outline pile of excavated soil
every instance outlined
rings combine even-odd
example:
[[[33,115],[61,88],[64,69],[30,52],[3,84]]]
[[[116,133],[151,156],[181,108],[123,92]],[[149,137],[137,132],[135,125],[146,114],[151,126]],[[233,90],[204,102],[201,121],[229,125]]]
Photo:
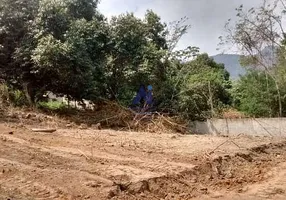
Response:
[[[216,199],[219,198],[225,199],[223,193],[227,194],[230,191],[236,191],[232,193],[235,197],[235,192],[239,193],[239,194],[247,191],[247,186],[251,187],[252,184],[256,184],[264,181],[270,178],[269,173],[274,167],[281,163],[285,166],[286,156],[284,152],[286,149],[286,142],[266,145],[250,148],[247,152],[231,154],[226,154],[223,156],[215,156],[215,158],[207,159],[200,157],[199,163],[191,170],[187,170],[175,175],[169,175],[142,181],[141,184],[137,183],[121,187],[124,191],[123,195],[118,196],[116,199],[143,199],[187,199],[207,197]],[[285,188],[279,188],[275,193],[279,195],[286,192]],[[286,177],[286,170],[284,173],[284,177]],[[227,199],[232,199],[230,195]],[[284,187],[286,184],[284,180]],[[285,193],[284,198],[286,197]]]

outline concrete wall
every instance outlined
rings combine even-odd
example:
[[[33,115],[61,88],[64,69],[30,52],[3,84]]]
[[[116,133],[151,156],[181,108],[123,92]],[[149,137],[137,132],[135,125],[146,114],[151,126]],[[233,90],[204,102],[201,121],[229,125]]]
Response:
[[[247,118],[243,119],[212,119],[205,122],[191,122],[190,127],[193,133],[201,134],[224,135],[228,135],[233,136],[237,135],[242,134],[253,136],[259,136],[282,137],[280,136],[286,137],[286,118],[262,118],[258,119]]]

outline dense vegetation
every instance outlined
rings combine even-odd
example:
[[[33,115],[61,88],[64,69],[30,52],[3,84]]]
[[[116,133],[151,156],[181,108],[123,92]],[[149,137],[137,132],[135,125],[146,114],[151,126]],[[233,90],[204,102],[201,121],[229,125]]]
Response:
[[[17,91],[18,104],[24,104],[23,95],[30,106],[42,101],[43,95],[48,91],[60,96],[66,96],[72,100],[81,101],[85,99],[96,103],[105,99],[117,101],[126,106],[130,104],[133,97],[140,84],[153,84],[157,110],[181,115],[189,119],[203,119],[216,116],[225,108],[233,106],[239,110],[253,116],[284,116],[286,113],[283,108],[286,104],[285,67],[285,34],[280,30],[276,32],[277,24],[283,31],[282,16],[277,16],[275,10],[278,6],[264,6],[258,9],[253,9],[245,13],[241,6],[238,10],[238,19],[233,28],[229,28],[230,22],[226,26],[228,35],[222,40],[238,45],[245,54],[243,62],[246,66],[252,66],[248,73],[232,86],[228,73],[222,64],[217,64],[206,54],[199,54],[199,48],[191,46],[183,50],[176,50],[177,44],[181,37],[186,34],[190,26],[186,24],[186,18],[168,24],[162,21],[158,15],[149,9],[142,20],[131,13],[127,13],[107,19],[97,8],[99,2],[95,0],[0,0],[0,76],[7,86],[6,90]],[[261,55],[262,48],[271,46],[279,57],[271,65],[263,60]],[[259,17],[254,18],[250,15]]]
[[[0,42],[1,46],[0,53],[1,57],[0,61],[1,77],[7,83],[9,87],[24,93],[28,101],[32,105],[40,101],[45,92],[50,91],[59,96],[65,95],[70,99],[80,101],[84,99],[96,102],[104,99],[115,100],[125,105],[129,104],[140,84],[153,84],[157,108],[166,111],[176,113],[182,113],[187,117],[194,118],[204,118],[210,116],[210,107],[214,111],[217,107],[229,102],[230,97],[227,90],[230,86],[229,77],[223,66],[216,63],[205,54],[199,56],[197,47],[192,47],[179,51],[175,51],[176,45],[180,39],[187,31],[189,26],[185,24],[185,18],[168,25],[161,21],[160,17],[151,10],[146,11],[146,16],[142,19],[135,17],[131,12],[114,17],[109,21],[97,10],[98,0],[34,0],[30,1],[22,0],[0,0]]]

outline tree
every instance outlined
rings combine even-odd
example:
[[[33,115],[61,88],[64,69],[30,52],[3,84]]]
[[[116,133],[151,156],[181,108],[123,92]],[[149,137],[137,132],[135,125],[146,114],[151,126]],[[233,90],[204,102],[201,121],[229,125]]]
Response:
[[[262,6],[258,8],[253,8],[247,11],[245,11],[241,5],[237,10],[237,18],[238,18],[233,27],[230,19],[225,26],[227,35],[223,39],[221,44],[230,44],[234,46],[244,54],[244,58],[242,60],[244,64],[254,69],[263,70],[267,73],[267,77],[273,81],[274,81],[278,97],[277,102],[279,106],[279,112],[278,116],[282,117],[282,98],[280,86],[277,80],[276,74],[274,74],[272,69],[276,67],[277,63],[277,50],[283,46],[281,42],[285,36],[284,28],[282,23],[284,15],[277,15],[277,11],[282,8],[285,8],[284,0],[278,1],[273,1],[269,3],[265,0]],[[265,90],[269,90],[268,85]]]
[[[154,84],[154,91],[159,108],[169,107],[171,111],[175,113],[182,112],[184,116],[195,119],[209,116],[207,112],[216,110],[222,103],[228,103],[228,97],[227,88],[228,76],[223,67],[217,64],[206,55],[197,56],[199,52],[198,47],[188,47],[182,50],[176,50],[178,42],[191,26],[186,24],[187,17],[168,25],[162,22],[160,16],[148,9],[143,19],[136,17],[131,13],[123,14],[112,18],[109,22],[97,10],[98,0],[44,0],[34,1],[18,0],[14,1],[0,0],[0,24],[3,28],[0,32],[1,77],[17,88],[24,91],[31,104],[37,102],[46,91],[50,91],[57,95],[65,95],[69,98],[79,101],[84,99],[93,101],[103,98],[118,101],[127,105],[140,84]]]
[[[272,79],[268,79],[268,74],[265,72],[252,70],[248,71],[246,75],[241,77],[241,79],[234,85],[232,93],[234,99],[233,101],[236,108],[250,116],[255,117],[273,117],[278,115],[279,109],[277,102],[276,104],[278,98],[276,90],[275,83]],[[268,90],[265,89],[268,88]]]
[[[96,7],[96,2],[92,1],[69,0],[63,1],[52,1],[42,0],[37,18],[37,33],[35,36],[37,43],[32,55],[32,59],[35,65],[35,74],[44,81],[42,90],[48,90],[60,95],[65,95],[76,100],[89,99],[93,99],[99,94],[103,94],[103,89],[100,83],[104,80],[103,76],[104,72],[103,66],[106,61],[105,48],[108,42],[108,26],[100,15],[95,11]]]
[[[39,7],[39,1],[37,0],[32,1],[20,0],[11,1],[7,0],[0,0],[0,24],[1,28],[0,35],[0,66],[1,78],[6,80],[7,83],[19,89],[24,90],[28,93],[27,85],[32,82],[36,89],[36,87],[39,83],[32,72],[33,64],[30,57],[34,44],[33,32],[34,26],[34,20],[37,14],[37,11]]]
[[[225,70],[223,65],[215,63],[213,59],[206,54],[202,54],[197,56],[194,60],[184,64],[181,64],[183,69],[185,72],[185,76],[179,84],[179,93],[175,97],[178,111],[187,118],[195,120],[197,119],[201,120],[207,118],[213,117],[216,111],[217,111],[224,105],[228,105],[231,103],[230,94],[227,90],[231,88],[231,84],[229,80],[229,73]]]
[[[106,74],[106,81],[108,94],[111,99],[132,99],[133,93],[128,94],[124,91],[136,90],[139,85],[143,83],[148,84],[148,82],[156,82],[156,78],[165,73],[161,70],[162,64],[160,60],[165,55],[166,43],[164,36],[165,32],[165,25],[161,22],[159,17],[153,11],[147,11],[144,19],[143,20],[136,17],[131,13],[124,14],[117,17],[113,17],[110,23],[110,36],[111,40],[110,47],[110,51],[108,55],[108,62]]]
[[[177,95],[180,91],[180,86],[182,82],[184,82],[187,77],[188,72],[182,63],[184,63],[193,59],[199,54],[199,48],[190,46],[185,49],[177,49],[178,43],[182,37],[186,34],[188,30],[191,26],[186,23],[188,18],[184,17],[179,20],[169,23],[165,28],[165,35],[167,47],[161,63],[157,71],[158,74],[155,83],[155,88],[161,88],[156,91],[156,98],[160,108],[166,111],[175,113],[179,112],[177,106],[172,106],[177,104]]]
[[[168,31],[166,29],[167,25],[166,24],[161,22],[161,18],[155,13],[151,10],[147,10],[144,21],[146,24],[148,33],[147,37],[153,42],[158,50],[162,49],[164,50],[168,49],[167,38]]]

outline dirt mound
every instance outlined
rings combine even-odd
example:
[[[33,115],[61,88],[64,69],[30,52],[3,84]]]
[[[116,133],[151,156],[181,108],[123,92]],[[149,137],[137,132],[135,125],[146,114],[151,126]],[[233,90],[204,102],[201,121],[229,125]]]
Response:
[[[258,183],[269,178],[267,175],[271,168],[284,161],[286,161],[286,156],[285,152],[286,148],[286,142],[283,143],[264,145],[252,148],[244,153],[237,153],[234,155],[217,156],[213,158],[197,157],[194,162],[199,163],[193,170],[189,170],[182,172],[177,175],[169,175],[142,181],[137,183],[131,183],[119,184],[119,189],[124,193],[113,199],[133,199],[154,199],[189,199],[205,195],[210,195],[215,194],[215,191],[226,190],[234,190],[240,193],[243,192],[244,185]]]

